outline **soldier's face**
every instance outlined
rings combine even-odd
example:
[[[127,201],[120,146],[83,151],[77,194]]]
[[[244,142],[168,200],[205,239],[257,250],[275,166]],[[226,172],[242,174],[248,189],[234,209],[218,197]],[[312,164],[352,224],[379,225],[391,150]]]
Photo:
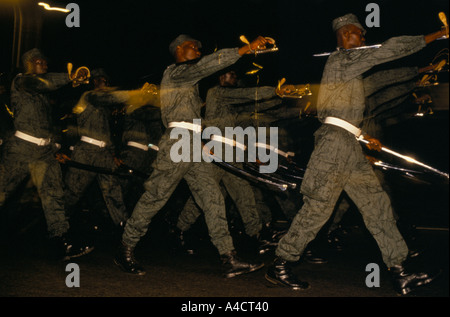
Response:
[[[221,86],[230,87],[235,86],[237,83],[237,76],[235,72],[233,71],[231,71],[221,75],[220,80]]]
[[[363,46],[365,45],[365,38],[362,30],[355,26],[351,24],[346,34],[346,47],[344,48],[353,48]]]
[[[34,74],[43,74],[47,73],[48,68],[47,61],[43,59],[37,58],[32,64],[32,69]]]
[[[194,60],[201,57],[201,53],[200,51],[197,43],[193,41],[186,41],[180,46],[182,50],[182,54],[185,60],[189,61],[190,60]]]

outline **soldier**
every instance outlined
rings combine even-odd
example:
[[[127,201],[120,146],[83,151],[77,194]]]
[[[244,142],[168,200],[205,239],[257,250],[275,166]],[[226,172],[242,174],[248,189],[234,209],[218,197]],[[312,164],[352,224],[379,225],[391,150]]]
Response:
[[[381,71],[375,73],[365,78],[364,81],[366,100],[366,106],[364,119],[362,123],[362,130],[368,134],[378,139],[383,139],[383,128],[387,119],[395,117],[397,113],[404,113],[404,107],[399,107],[407,100],[409,96],[417,87],[418,83],[416,77],[423,73],[432,71],[438,65],[431,65],[420,68],[416,67],[405,67]],[[349,210],[350,206],[347,196],[343,195],[338,202],[332,221],[328,229],[327,234],[328,242],[339,251],[343,249],[342,237],[347,232],[339,225],[345,213]],[[413,226],[401,220],[394,209],[394,216],[400,231],[408,244],[410,257],[417,256],[420,249],[417,243],[415,230]],[[390,195],[391,191],[384,178],[384,172],[379,169],[375,169],[374,171],[385,191]],[[367,157],[371,162],[376,160],[372,157]]]
[[[401,294],[406,294],[417,287],[429,283],[435,278],[436,274],[408,272],[403,265],[409,250],[397,228],[389,198],[383,189],[355,136],[359,138],[361,131],[357,127],[362,121],[365,108],[365,100],[363,74],[374,66],[415,53],[437,38],[448,35],[448,29],[424,36],[410,36],[394,37],[383,43],[380,48],[354,49],[363,46],[365,41],[364,37],[365,31],[354,14],[348,14],[333,20],[332,25],[337,37],[338,50],[332,53],[326,63],[319,92],[317,107],[318,117],[323,124],[315,134],[315,147],[309,161],[301,187],[304,204],[295,217],[288,232],[280,241],[276,251],[276,259],[266,273],[266,279],[273,283],[283,285],[295,290],[309,289],[309,283],[300,280],[293,274],[290,263],[299,259],[309,241],[313,239],[329,218],[342,191],[346,192],[356,205],[361,213],[367,228],[372,234],[379,246],[383,259],[391,274],[395,290]],[[368,142],[368,148],[380,151],[381,147],[379,141],[367,135],[362,135]]]
[[[130,100],[134,95],[138,96],[141,92],[140,90],[132,91],[120,91],[109,87],[109,77],[103,69],[96,69],[91,72],[91,79],[94,85],[94,89],[83,94],[73,111],[77,116],[78,134],[81,138],[74,147],[71,159],[76,162],[100,168],[104,168],[115,171],[120,163],[115,159],[115,147],[112,141],[110,121],[114,106],[122,105]],[[122,228],[129,216],[123,199],[122,188],[116,175],[98,173],[69,166],[65,179],[66,189],[66,204],[75,223],[78,214],[74,212],[74,207],[83,195],[90,184],[96,179],[99,185],[111,219],[117,229]]]
[[[192,147],[194,130],[198,134],[202,128],[193,124],[193,120],[201,118],[202,101],[199,95],[198,82],[214,73],[235,63],[240,57],[261,45],[265,45],[267,41],[264,37],[259,37],[248,45],[240,48],[222,49],[201,58],[201,43],[187,35],[182,34],[172,41],[169,47],[169,51],[174,57],[176,63],[169,66],[164,72],[160,87],[161,117],[164,125],[167,129],[158,144],[159,150],[154,165],[154,170],[145,184],[146,191],[139,200],[125,227],[121,245],[115,258],[115,263],[126,272],[140,275],[145,274],[145,269],[134,259],[134,248],[139,241],[146,233],[152,218],[165,204],[175,190],[181,179],[185,179],[196,202],[204,212],[205,218],[212,243],[217,249],[221,259],[225,277],[231,277],[259,269],[265,264],[246,262],[237,256],[228,228],[224,200],[218,183],[212,176],[211,164],[204,162],[192,162],[192,152],[190,162],[173,162],[170,155],[171,148],[178,140],[169,138],[172,128],[180,128],[189,133]]]
[[[25,72],[17,75],[12,82],[11,91],[11,103],[14,120],[15,133],[5,145],[3,160],[0,173],[0,207],[4,205],[5,201],[25,178],[30,175],[40,197],[47,224],[48,233],[58,258],[68,259],[85,254],[91,251],[91,247],[83,246],[75,241],[69,232],[69,224],[64,202],[64,187],[60,165],[54,155],[57,150],[52,132],[51,107],[48,93],[66,85],[73,80],[82,81],[87,78],[87,73],[80,71],[77,78],[72,78],[66,73],[48,73],[47,59],[39,49],[35,48],[23,54],[22,60]]]
[[[208,90],[206,100],[205,119],[206,125],[218,127],[224,136],[226,127],[233,128],[242,125],[243,129],[254,124],[255,101],[258,101],[258,111],[262,112],[280,105],[282,100],[277,93],[276,87],[267,86],[259,87],[238,87],[238,77],[235,69],[228,69],[219,75],[219,84]],[[248,181],[213,165],[214,175],[218,182],[222,182],[225,188],[225,194],[229,194],[236,206],[241,217],[247,235],[252,238],[251,241],[259,248],[258,253],[263,253],[268,250],[268,237],[273,235],[269,230],[269,226],[261,220],[266,216],[261,214],[255,198],[255,193],[258,189],[251,186]],[[187,231],[199,216],[200,212],[190,197],[178,219],[177,228],[181,230],[180,236],[182,241],[183,231]],[[279,94],[286,89],[293,89],[289,84],[280,88]],[[243,163],[233,162],[234,166],[243,169]],[[279,119],[277,112],[272,115],[272,121]],[[271,247],[277,243],[269,239]],[[267,237],[260,237],[262,232]],[[298,117],[298,108],[296,114]],[[308,259],[312,259],[311,255]]]
[[[125,114],[122,132],[122,148],[120,152],[120,158],[126,168],[131,168],[134,172],[136,176],[131,179],[121,178],[121,183],[126,205],[128,210],[132,210],[143,193],[143,180],[148,178],[148,176],[143,179],[144,175],[150,175],[152,170],[152,163],[156,157],[158,149],[157,145],[162,135],[162,125],[160,115],[160,111],[158,108],[142,107],[130,113]]]
[[[277,98],[275,87],[243,88],[236,88],[237,82],[237,76],[235,70],[229,70],[219,75],[219,85],[208,90],[206,99],[205,120],[205,125],[217,127],[225,134],[225,128],[229,127],[233,128],[237,126],[237,121],[238,111],[234,108],[245,103],[255,101],[268,100],[267,107],[273,107],[281,103],[281,99]],[[262,227],[262,222],[261,217],[256,207],[256,202],[253,190],[247,181],[239,177],[216,166],[212,166],[214,176],[218,183],[222,182],[226,190],[236,205],[244,225],[246,233],[256,241],[258,240]],[[200,214],[200,212],[190,197],[178,219],[177,227],[183,232],[188,230],[197,219]],[[233,163],[236,167],[243,168],[242,163]],[[279,99],[275,102],[271,99]],[[258,91],[257,96],[254,92]]]

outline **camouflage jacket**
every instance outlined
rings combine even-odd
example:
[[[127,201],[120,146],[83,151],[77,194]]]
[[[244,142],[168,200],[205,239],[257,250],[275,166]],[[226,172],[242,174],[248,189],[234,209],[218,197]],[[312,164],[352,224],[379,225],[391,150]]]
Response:
[[[164,72],[160,87],[161,105],[161,118],[165,127],[167,127],[169,122],[176,122],[183,121],[192,122],[192,119],[201,119],[201,110],[203,103],[199,93],[198,82],[202,79],[207,77],[222,69],[234,64],[240,57],[238,53],[238,48],[229,48],[217,51],[212,54],[203,56],[201,59],[194,63],[171,64]]]
[[[48,93],[57,89],[69,83],[70,81],[67,74],[63,73],[48,73],[41,75],[18,74],[13,80],[11,88],[11,106],[14,117],[14,125],[15,129],[38,138],[51,138],[53,126],[52,123],[52,111]]]
[[[112,106],[124,103],[129,99],[127,91],[114,91],[110,89],[100,89],[86,92],[82,95],[78,103],[74,108],[73,112],[77,114],[78,136],[86,136],[98,140],[106,142],[108,148],[113,146],[111,138],[111,124]]]
[[[415,53],[424,48],[426,44],[423,36],[403,36],[392,38],[383,43],[380,48],[357,50],[339,50],[332,53],[328,59],[324,70],[318,97],[317,109],[319,119],[322,123],[326,117],[331,116],[345,120],[358,127],[363,119],[367,94],[366,90],[373,90],[364,87],[371,87],[369,82],[363,80],[363,74],[375,66],[384,63]]]
[[[249,110],[250,106],[253,110],[262,111],[281,103],[281,99],[276,100],[276,102],[269,102],[267,101],[276,96],[275,87],[236,88],[216,86],[208,90],[206,101],[205,122],[206,120],[207,125],[218,127],[223,133],[226,127],[233,127],[237,126],[239,121],[238,118],[239,114]],[[244,107],[245,103],[251,103]],[[258,102],[262,100],[267,100],[264,102]]]

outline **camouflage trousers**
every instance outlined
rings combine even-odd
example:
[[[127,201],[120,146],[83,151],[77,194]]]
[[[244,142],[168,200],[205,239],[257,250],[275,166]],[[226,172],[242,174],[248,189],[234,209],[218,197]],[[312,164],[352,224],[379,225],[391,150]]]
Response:
[[[199,206],[203,210],[211,241],[218,250],[219,254],[223,254],[234,249],[233,242],[228,229],[224,199],[218,183],[214,178],[211,163],[199,162],[180,162],[176,163],[172,161],[170,154],[171,146],[177,141],[169,139],[169,135],[166,131],[158,145],[160,149],[156,158],[153,171],[150,177],[144,184],[146,191],[141,197],[126,225],[122,239],[125,244],[134,247],[145,234],[152,219],[157,213],[166,203],[182,179],[186,181],[193,196],[195,201]]]
[[[65,177],[66,191],[65,195],[66,199],[66,204],[69,210],[73,208],[86,193],[86,190],[93,181],[97,180],[100,188],[110,216],[113,223],[117,225],[121,222],[127,220],[128,216],[123,197],[122,188],[117,177],[113,175],[96,173],[91,171],[84,170],[70,167]],[[72,154],[72,160],[80,163],[99,167],[113,169],[117,168],[112,156],[107,149],[98,147],[81,141],[75,148]]]
[[[248,236],[257,236],[260,232],[262,228],[262,221],[257,209],[253,190],[247,181],[224,170],[210,162],[211,168],[214,172],[214,178],[218,183],[222,182],[225,188],[222,192],[225,197],[228,193],[236,205]],[[177,226],[181,231],[187,231],[195,222],[201,213],[191,196],[186,203],[182,211],[179,216]]]
[[[56,159],[51,145],[47,146],[38,146],[29,142],[12,137],[10,141],[5,146],[3,160],[0,166],[0,207],[4,205],[6,200],[10,197],[22,182],[30,175],[39,195],[46,220],[49,237],[61,236],[67,232],[69,228],[69,224],[66,214],[64,200],[64,184],[62,178],[61,167]]]
[[[292,221],[289,231],[280,241],[275,254],[289,261],[298,261],[308,243],[314,239],[318,232],[330,217],[341,192],[345,191],[359,210],[363,218],[365,225],[376,241],[380,249],[383,260],[388,267],[400,264],[405,260],[408,252],[407,246],[397,227],[389,197],[382,187],[369,162],[365,157],[359,143],[355,140],[354,136],[344,130],[336,131],[321,135],[324,129],[320,129],[316,134],[317,141],[305,173],[300,192],[304,195],[304,204]]]

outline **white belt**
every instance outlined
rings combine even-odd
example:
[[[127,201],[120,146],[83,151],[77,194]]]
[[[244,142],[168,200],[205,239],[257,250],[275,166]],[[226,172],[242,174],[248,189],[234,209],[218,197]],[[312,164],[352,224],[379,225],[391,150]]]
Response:
[[[178,128],[182,128],[194,131],[195,132],[200,133],[202,128],[201,129],[201,125],[195,124],[188,122],[184,122],[184,121],[182,122],[170,122],[168,125],[169,128],[174,128],[174,127]]]
[[[86,136],[82,136],[81,139],[81,141],[91,144],[95,145],[102,148],[106,146],[106,142],[94,139]]]
[[[270,150],[278,154],[287,158],[287,157],[291,156],[295,156],[295,153],[291,152],[287,152],[287,153],[279,149],[272,146],[268,145],[264,143],[255,143],[256,146],[259,147],[265,148]]]
[[[357,138],[359,138],[360,137],[362,132],[361,129],[358,128],[346,121],[335,117],[326,117],[324,123],[334,125],[342,128],[353,134]]]
[[[211,140],[219,142],[233,146],[237,147],[243,150],[246,150],[246,146],[231,139],[228,139],[224,137],[217,135],[212,135]]]
[[[148,147],[152,149],[152,150],[159,151],[159,147],[155,145],[150,143],[149,145],[148,143]]]
[[[128,141],[127,145],[130,146],[140,149],[144,151],[148,151],[148,146],[143,144],[132,141]]]
[[[27,134],[17,130],[15,133],[15,136],[19,138],[35,144],[39,146],[46,146],[50,144],[51,140],[50,138],[46,139],[42,138],[38,138]]]

